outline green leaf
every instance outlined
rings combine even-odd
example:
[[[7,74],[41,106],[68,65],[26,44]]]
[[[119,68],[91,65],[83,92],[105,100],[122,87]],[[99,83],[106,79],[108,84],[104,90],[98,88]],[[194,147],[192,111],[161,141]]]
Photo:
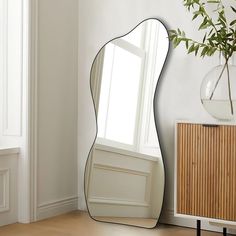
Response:
[[[212,28],[208,34],[208,36],[211,35],[212,31],[213,33],[214,28]]]
[[[170,42],[171,41],[177,36],[173,35],[170,35],[169,38]]]
[[[188,50],[188,54],[189,54],[195,50],[195,45],[193,43],[190,48]]]
[[[232,33],[227,33],[226,36],[228,37],[230,37],[234,34]]]
[[[236,24],[236,19],[234,20],[230,23],[230,26],[232,26]]]
[[[231,6],[231,8],[236,14],[236,9],[235,8]]]
[[[170,33],[176,33],[176,30],[169,30]]]
[[[176,38],[175,38],[173,42],[174,48],[175,48],[180,44],[181,40],[182,39]]]
[[[206,35],[207,36],[205,33],[203,40],[201,41],[204,43],[206,39]]]
[[[209,50],[207,52],[207,56],[211,56],[215,53],[217,49],[215,48],[209,48]]]
[[[205,25],[201,27],[201,30],[205,29],[211,26],[209,23],[206,23]]]
[[[185,42],[186,49],[190,48],[189,47],[189,41],[187,39]]]
[[[195,48],[195,56],[197,56],[200,46],[199,43]]]
[[[207,17],[205,17],[202,23],[199,27],[198,30],[204,29],[208,27],[208,21]]]
[[[201,53],[201,57],[204,57],[206,54],[208,50],[208,46],[205,46],[202,51]]]
[[[192,21],[196,19],[199,15],[200,14],[195,14],[192,19]]]

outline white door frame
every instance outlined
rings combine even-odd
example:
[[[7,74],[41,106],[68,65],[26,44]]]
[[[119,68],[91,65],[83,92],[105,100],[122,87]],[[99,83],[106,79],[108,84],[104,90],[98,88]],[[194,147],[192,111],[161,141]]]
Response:
[[[23,20],[22,28],[23,32],[23,86],[23,97],[22,101],[23,105],[23,131],[22,136],[21,155],[19,159],[18,197],[18,221],[21,223],[28,223],[37,220],[37,148],[37,57],[38,23],[38,0],[22,0],[23,10],[22,12]]]

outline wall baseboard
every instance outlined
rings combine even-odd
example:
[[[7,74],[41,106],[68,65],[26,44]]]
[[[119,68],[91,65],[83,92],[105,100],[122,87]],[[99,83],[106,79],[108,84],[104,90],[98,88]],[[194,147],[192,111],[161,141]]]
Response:
[[[174,210],[172,209],[163,209],[159,222],[165,224],[175,225],[178,226],[192,228],[196,228],[196,222],[195,220],[179,217],[175,217],[174,214]],[[222,232],[222,227],[217,227],[210,224],[209,223],[208,221],[202,221],[201,224],[201,228],[204,230],[218,232]],[[234,229],[230,229],[227,231],[231,234],[235,234],[236,236],[236,230]]]
[[[50,202],[42,204],[37,207],[37,220],[40,220],[48,218],[62,214],[73,211],[78,209],[78,205],[79,197],[69,197],[71,198],[67,198]]]

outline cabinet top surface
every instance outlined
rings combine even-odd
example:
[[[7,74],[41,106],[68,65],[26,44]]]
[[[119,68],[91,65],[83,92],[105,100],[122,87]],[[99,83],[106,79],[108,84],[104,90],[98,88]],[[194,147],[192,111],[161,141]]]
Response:
[[[236,126],[236,121],[212,121],[206,122],[208,121],[187,120],[176,120],[175,123],[177,124],[181,123],[194,124],[209,125],[229,125],[229,126],[231,125]]]

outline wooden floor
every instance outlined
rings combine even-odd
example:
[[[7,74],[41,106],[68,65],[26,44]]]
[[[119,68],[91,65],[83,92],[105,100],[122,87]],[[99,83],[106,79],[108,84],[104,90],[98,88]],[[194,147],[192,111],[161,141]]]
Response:
[[[88,213],[82,213],[77,211],[38,222],[30,224],[15,224],[7,226],[0,227],[0,236],[195,236],[196,234],[195,230],[186,228],[172,226],[162,225],[154,229],[144,229],[135,227],[120,225],[97,222],[89,218]],[[208,232],[204,231],[201,236],[214,236],[221,235],[214,232]]]
[[[121,224],[134,225],[146,228],[152,228],[156,225],[157,221],[157,219],[147,218],[143,218],[125,217],[92,217],[96,220],[104,222],[119,223]]]

